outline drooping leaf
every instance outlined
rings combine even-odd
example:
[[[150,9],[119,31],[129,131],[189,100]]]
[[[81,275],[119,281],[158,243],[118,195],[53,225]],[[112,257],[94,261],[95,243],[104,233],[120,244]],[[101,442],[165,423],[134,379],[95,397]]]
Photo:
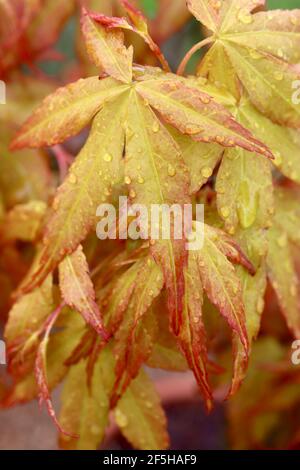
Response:
[[[185,287],[184,308],[183,323],[179,337],[179,341],[187,360],[189,366],[193,371],[198,384],[203,394],[207,410],[211,410],[212,406],[212,393],[208,377],[207,368],[208,358],[205,329],[202,317],[203,291],[202,284],[202,280],[199,269],[197,255],[191,251],[189,258],[188,265],[185,271]]]
[[[157,327],[156,337],[155,337],[151,354],[146,363],[151,367],[171,371],[180,371],[178,372],[186,371],[188,367],[186,360],[180,350],[175,337],[171,333],[169,327],[167,305],[163,295],[158,300],[152,307],[152,311],[155,316]]]
[[[298,203],[299,199],[299,192],[298,188],[293,186],[290,188],[278,187],[276,194],[274,224],[269,232],[269,249],[267,259],[268,276],[273,287],[277,295],[282,312],[286,319],[287,325],[296,337],[299,337],[300,331],[300,318],[299,311],[300,293],[299,282],[292,250],[292,243],[299,244],[299,207]]]
[[[102,315],[95,301],[95,294],[94,287],[90,278],[88,264],[81,246],[79,246],[75,252],[64,259],[59,267],[60,279],[60,287],[62,294],[62,296],[67,305],[73,308],[81,314],[88,324],[92,326],[99,335],[104,339],[107,337],[103,327]]]
[[[119,402],[115,410],[115,419],[122,433],[126,438],[136,449],[151,450],[163,450],[169,448],[169,439],[166,427],[166,417],[161,407],[159,398],[153,384],[143,370],[131,384]],[[136,431],[137,427],[139,430],[138,434]]]
[[[91,385],[88,389],[87,380],[86,361],[82,361],[70,369],[67,376],[62,396],[62,406],[59,420],[63,428],[67,430],[70,434],[74,434],[78,435],[78,439],[73,439],[63,434],[60,435],[59,442],[61,447],[66,450],[96,450],[104,438],[105,432],[109,417],[109,397],[110,391],[114,378],[114,363],[110,350],[103,350],[95,363]]]
[[[70,357],[81,338],[85,326],[81,317],[74,311],[68,311],[67,317],[68,321],[62,321],[65,311],[61,311],[61,325],[65,328],[61,331],[51,335],[49,341],[47,348],[47,378],[48,388],[51,392],[63,379],[69,369],[65,364]],[[32,362],[32,367],[30,371],[27,375],[18,379],[4,400],[4,406],[12,406],[21,403],[25,403],[38,397],[38,390],[34,370],[34,365]],[[57,325],[60,323],[58,319]]]
[[[54,309],[52,276],[48,276],[42,285],[32,292],[24,296],[17,301],[10,311],[8,321],[5,330],[5,338],[7,345],[8,356],[10,361],[20,361],[25,354],[27,350],[37,346],[40,333],[43,325]]]
[[[267,281],[266,258],[268,247],[267,237],[260,225],[255,225],[250,228],[238,230],[237,237],[241,246],[255,265],[256,273],[252,275],[241,267],[237,267],[237,274],[241,281],[244,306],[245,306],[246,326],[250,348],[251,348],[259,333],[260,329],[262,316],[265,305],[264,299],[267,285]],[[236,394],[246,376],[249,363],[249,356],[245,353],[242,343],[235,333],[233,339],[234,366],[233,379],[230,391],[229,396]]]
[[[134,204],[145,204],[149,215],[154,204],[169,207],[176,203],[181,209],[189,200],[189,185],[188,174],[176,144],[148,105],[142,102],[141,98],[135,93],[133,93],[129,109],[129,121],[128,126],[133,125],[136,132],[132,134],[131,128],[127,126],[126,135],[127,140],[126,145],[125,178],[129,181],[130,190],[129,194]],[[162,240],[162,235],[158,235],[160,239],[153,244],[152,252],[156,260],[163,268],[167,288],[169,292],[169,303],[171,319],[174,330],[178,332],[181,321],[180,317],[182,310],[181,300],[183,279],[181,267],[186,257],[184,235],[179,240],[175,240],[171,229],[169,239]],[[146,236],[151,238],[153,227],[149,227]],[[179,199],[177,189],[179,184],[181,188],[181,194]]]
[[[114,395],[111,401],[115,402],[125,391],[132,379],[136,377],[142,364],[147,360],[151,353],[156,330],[155,318],[152,313],[151,308],[152,303],[160,293],[163,287],[164,283],[162,271],[152,258],[148,257],[144,262],[138,274],[138,278],[123,320],[115,337],[116,375],[116,382],[114,386]]]
[[[243,301],[241,284],[239,280],[232,264],[228,261],[227,256],[237,262],[249,266],[249,262],[240,250],[238,253],[235,246],[230,246],[229,240],[222,231],[205,225],[204,228],[204,244],[202,248],[196,252],[198,268],[203,287],[209,299],[218,309],[229,324],[232,330],[237,333],[243,345],[246,352],[248,351],[248,337],[246,329],[246,321]]]
[[[44,325],[45,334],[38,348],[37,353],[35,364],[35,375],[38,388],[38,393],[40,408],[44,402],[45,403],[49,415],[53,420],[60,432],[64,433],[67,431],[64,431],[57,419],[55,411],[53,407],[48,381],[47,374],[47,348],[51,331],[55,323],[63,308],[64,304],[60,304],[54,312],[49,316]]]

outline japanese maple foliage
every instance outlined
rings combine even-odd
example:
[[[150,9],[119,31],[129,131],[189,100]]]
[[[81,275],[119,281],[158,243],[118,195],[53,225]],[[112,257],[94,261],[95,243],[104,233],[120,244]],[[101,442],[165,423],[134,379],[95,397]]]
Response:
[[[1,75],[10,78],[25,63],[32,65],[56,40],[62,25],[76,7],[81,6],[81,34],[92,68],[81,63],[84,78],[55,89],[53,83],[37,85],[41,92],[27,103],[24,90],[12,89],[16,96],[13,110],[2,117],[11,137],[19,122],[13,121],[13,112],[18,111],[24,121],[8,147],[7,136],[1,137],[1,152],[16,160],[22,155],[29,195],[20,198],[19,181],[12,188],[0,174],[3,208],[0,229],[0,251],[19,260],[19,275],[12,279],[5,262],[0,264],[0,286],[9,284],[5,309],[12,303],[4,331],[13,386],[0,395],[3,407],[40,397],[60,431],[59,445],[66,449],[97,449],[104,439],[111,412],[126,439],[137,449],[166,449],[170,444],[164,412],[157,393],[144,367],[175,371],[192,370],[206,409],[211,411],[216,396],[231,397],[228,414],[232,426],[231,435],[234,447],[256,446],[258,437],[252,428],[248,435],[238,435],[239,423],[254,406],[239,399],[258,382],[251,368],[244,388],[238,392],[247,374],[252,348],[255,363],[261,359],[263,344],[271,353],[271,363],[284,346],[267,337],[255,342],[260,332],[267,284],[272,285],[289,332],[286,337],[300,337],[299,284],[297,265],[300,191],[299,139],[300,107],[292,100],[293,82],[300,79],[300,10],[266,12],[264,0],[187,0],[187,10],[181,1],[174,1],[170,16],[165,14],[170,3],[161,0],[157,18],[149,26],[137,0],[66,2],[57,16],[50,14],[57,1],[0,2]],[[151,239],[151,227],[139,227],[150,235],[146,241],[122,240],[101,241],[96,238],[97,208],[101,203],[115,203],[120,196],[128,196],[130,204],[143,204],[149,211],[153,204],[178,205],[205,203],[204,244],[194,252],[186,250],[186,239]],[[180,11],[186,20],[192,14],[205,29],[207,37],[188,52],[175,74],[159,45],[181,25],[171,21]],[[59,186],[42,153],[50,149],[70,170]],[[87,129],[89,134],[74,160],[61,145]],[[207,46],[194,75],[185,75],[186,66],[194,51]],[[63,380],[61,414],[55,415],[50,392]],[[233,347],[233,376],[230,382],[220,371],[229,370],[228,347]],[[145,60],[134,50],[135,36],[145,41]],[[0,160],[0,164],[13,180],[18,170]],[[280,395],[283,378],[267,378],[261,381],[275,384]],[[18,23],[13,35],[7,28],[9,15]],[[32,165],[43,182],[42,189],[31,176]],[[40,78],[25,77],[30,92]],[[292,426],[292,442],[299,442],[299,431]],[[86,77],[86,71],[96,69],[95,76]],[[27,118],[37,100],[39,105]],[[276,401],[274,415],[281,409]],[[260,412],[255,408],[253,423]],[[295,376],[287,370],[290,381]],[[291,398],[292,408],[298,403]],[[261,335],[269,335],[267,327]],[[256,400],[264,400],[261,392]]]

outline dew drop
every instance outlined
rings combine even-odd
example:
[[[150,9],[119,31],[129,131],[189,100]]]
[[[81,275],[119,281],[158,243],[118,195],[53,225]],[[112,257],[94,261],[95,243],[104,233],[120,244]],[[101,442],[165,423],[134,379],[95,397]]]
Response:
[[[115,411],[115,417],[118,424],[121,428],[124,428],[128,426],[128,419],[126,415],[119,409],[117,408]]]
[[[132,181],[130,177],[129,176],[125,176],[125,180],[124,178],[125,184],[130,185]]]
[[[185,132],[190,135],[194,135],[199,133],[203,131],[199,126],[193,123],[188,123],[185,128]]]
[[[256,219],[258,209],[259,205],[259,193],[251,194],[251,193],[248,181],[245,180],[240,183],[238,194],[238,214],[241,225],[244,229],[246,229],[252,226]]]
[[[77,180],[77,176],[73,173],[71,173],[69,179],[70,183],[72,184],[76,184]]]
[[[59,199],[56,197],[53,202],[53,210],[56,211],[58,210],[59,204]]]
[[[229,217],[230,213],[230,209],[227,207],[222,207],[220,210],[222,217],[226,219],[227,218]]]
[[[257,311],[260,315],[261,314],[263,313],[265,304],[263,298],[259,298],[257,302],[257,307],[256,305]]]
[[[282,57],[283,59],[284,55],[283,51],[280,47],[277,52],[278,55],[281,59]]]
[[[225,140],[225,137],[223,136],[216,136],[216,142],[220,144],[223,144]]]
[[[210,167],[206,167],[202,169],[201,173],[204,178],[208,178],[212,175],[213,171]]]
[[[290,293],[292,297],[295,297],[297,294],[297,288],[295,284],[292,284],[290,288]]]
[[[168,165],[168,174],[170,177],[174,177],[176,174],[176,170],[172,165]]]
[[[160,129],[160,128],[159,124],[156,120],[153,125],[152,129],[154,133],[158,133]]]
[[[201,95],[201,99],[202,103],[207,104],[209,104],[211,100],[209,96],[204,96],[206,95],[202,96]]]
[[[91,428],[91,433],[96,436],[100,434],[101,432],[101,428],[99,426],[93,425]]]
[[[276,71],[274,74],[274,78],[278,81],[282,81],[284,77],[284,76],[283,72],[279,71]]]
[[[103,157],[103,160],[106,162],[111,162],[112,160],[112,156],[110,154],[106,153]]]
[[[287,243],[287,239],[286,234],[281,235],[277,240],[277,243],[279,247],[283,248],[285,247]]]
[[[129,193],[129,195],[131,199],[135,199],[136,197],[136,193],[132,188]]]
[[[257,60],[261,58],[262,58],[262,54],[261,54],[257,51],[255,49],[251,49],[249,53],[250,53],[250,57],[255,60]]]
[[[290,20],[293,26],[294,25],[298,25],[298,21],[296,17],[294,16],[293,15],[290,19]]]
[[[253,22],[253,18],[252,15],[246,10],[247,9],[241,8],[238,13],[237,18],[241,23],[246,24],[250,24]]]
[[[275,160],[274,159],[274,164],[277,166],[281,166],[282,164],[282,154],[281,156],[280,152],[274,152]]]

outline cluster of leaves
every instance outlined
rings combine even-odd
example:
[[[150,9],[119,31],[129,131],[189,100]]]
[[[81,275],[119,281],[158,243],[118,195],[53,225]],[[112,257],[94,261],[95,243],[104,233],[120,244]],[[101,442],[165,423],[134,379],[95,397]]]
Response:
[[[300,10],[266,12],[264,0],[187,0],[189,12],[182,1],[173,1],[170,15],[167,1],[161,1],[157,18],[148,27],[139,2],[87,0],[81,14],[81,29],[87,53],[97,75],[73,82],[52,92],[54,84],[23,76],[20,86],[12,77],[23,63],[31,64],[49,49],[76,3],[65,1],[59,15],[48,15],[57,1],[0,1],[0,8],[20,22],[12,36],[3,22],[0,38],[9,51],[0,61],[2,76],[11,81],[11,97],[4,113],[1,140],[0,187],[3,198],[0,241],[4,255],[0,273],[7,310],[12,289],[14,301],[5,328],[10,373],[15,384],[2,397],[3,407],[40,397],[60,430],[60,445],[67,449],[96,449],[103,440],[111,411],[124,436],[136,449],[165,449],[169,444],[166,420],[157,393],[143,366],[174,371],[192,370],[208,411],[212,409],[214,397],[213,385],[227,397],[237,393],[246,375],[252,346],[260,331],[267,283],[271,284],[292,336],[300,337],[299,290],[297,259],[300,190],[299,141],[300,107],[292,101],[293,82],[299,79]],[[179,204],[205,203],[204,245],[198,251],[186,251],[186,239],[135,241],[99,241],[95,234],[97,206],[102,203],[117,203],[119,196],[128,196],[132,204]],[[258,445],[278,422],[282,403],[265,418],[257,403],[265,403],[263,390],[278,389],[279,401],[291,392],[281,393],[281,384],[291,383],[295,389],[300,377],[288,370],[279,370],[285,378],[255,373],[228,409],[235,446]],[[204,26],[207,37],[187,54],[175,75],[158,45],[188,18],[190,13]],[[53,148],[62,176],[71,157],[61,145],[90,125],[88,136],[59,188],[41,149]],[[233,343],[233,376],[231,386],[224,387],[217,364]],[[249,436],[241,436],[240,423],[250,414],[263,420],[265,432]],[[210,45],[193,76],[183,76],[186,64],[193,52],[205,45]],[[264,339],[253,349],[258,359],[270,349],[270,362],[277,359],[276,350],[284,347]],[[63,380],[62,408],[58,419],[52,405],[50,391]],[[14,131],[44,94],[51,92],[29,117],[8,146]],[[261,380],[266,383],[256,401],[251,389]],[[90,70],[84,57],[81,64],[84,76]],[[184,9],[178,24],[169,20]],[[45,28],[44,17],[56,22]],[[139,221],[141,231],[151,230]],[[293,426],[293,440],[300,438]],[[153,66],[156,59],[162,67]]]

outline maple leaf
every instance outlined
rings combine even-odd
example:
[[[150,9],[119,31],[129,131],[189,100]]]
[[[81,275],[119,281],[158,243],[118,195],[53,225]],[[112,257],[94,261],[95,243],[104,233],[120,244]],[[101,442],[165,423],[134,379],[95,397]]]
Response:
[[[274,217],[274,224],[269,232],[269,249],[267,259],[267,266],[269,279],[276,293],[283,314],[286,320],[288,326],[297,339],[300,334],[300,323],[299,306],[300,296],[299,281],[294,261],[292,246],[294,244],[299,246],[299,232],[298,228],[299,224],[299,191],[298,187],[293,186],[289,187],[277,187],[276,196],[276,209]]]
[[[85,325],[81,317],[76,312],[64,309],[60,315],[60,319],[57,320],[56,325],[64,329],[51,335],[47,347],[47,360],[45,368],[47,372],[47,382],[48,388],[47,393],[55,388],[64,378],[68,371],[67,362],[81,338]],[[4,406],[9,407],[19,403],[25,403],[37,397],[39,393],[34,368],[34,357],[30,364],[30,369],[26,375],[16,375],[15,382],[11,390],[9,390],[3,402]]]
[[[263,228],[269,228],[272,223],[271,217],[274,211],[273,200],[273,186],[271,168],[270,162],[258,155],[250,153],[241,149],[225,150],[218,173],[216,182],[217,200],[219,212],[225,223],[225,227],[230,233],[234,233],[238,225],[245,229],[251,227],[254,223]]]
[[[165,370],[182,372],[187,370],[188,366],[183,354],[181,352],[175,336],[170,331],[168,322],[167,309],[166,303],[164,294],[163,296],[162,294],[152,306],[152,310],[156,320],[157,328],[155,336],[154,334],[152,349],[151,353],[146,362],[151,368],[156,368]]]
[[[81,246],[80,245],[74,253],[63,260],[59,267],[59,274],[60,278],[59,283],[63,298],[67,305],[73,308],[81,314],[88,324],[90,324],[95,330],[104,340],[107,339],[107,335],[103,328],[102,317],[99,309],[95,301],[95,293],[93,284],[89,276],[89,268]]]
[[[166,427],[166,418],[163,410],[161,406],[159,397],[152,383],[144,371],[142,369],[140,374],[133,382],[119,401],[114,413],[116,421],[122,433],[125,437],[135,448],[140,449],[152,450],[157,449],[163,450],[169,448],[169,438]],[[138,425],[139,433],[135,433]]]
[[[214,76],[214,68],[220,68],[227,63],[231,71],[226,72],[226,77],[234,72],[246,90],[253,104],[262,112],[278,123],[298,128],[300,121],[299,106],[292,102],[292,82],[300,78],[296,65],[299,60],[298,54],[300,34],[300,10],[285,11],[277,10],[270,12],[255,12],[257,8],[265,5],[265,0],[256,0],[252,2],[245,0],[224,0],[220,4],[209,0],[188,0],[188,6],[193,15],[214,33],[202,45],[213,43],[212,47],[204,58],[201,67],[206,74]],[[186,59],[180,68],[181,72],[186,64]],[[196,45],[192,52],[197,49]]]
[[[38,340],[45,322],[52,312],[54,308],[52,276],[48,276],[44,283],[31,293],[24,296],[14,305],[9,314],[9,319],[6,325],[4,336],[7,343],[7,350],[9,361],[12,365],[22,361],[30,351],[38,345]]]
[[[196,379],[205,398],[206,408],[210,411],[212,407],[212,393],[208,379],[208,375],[206,367],[208,360],[208,356],[206,346],[206,336],[204,324],[201,315],[203,300],[203,292],[202,281],[199,269],[197,255],[190,255],[185,274],[184,321],[180,333],[179,340],[186,357],[188,363],[195,375]]]
[[[67,430],[69,434],[78,435],[78,439],[74,439],[61,432],[59,440],[60,447],[66,450],[95,450],[103,440],[108,423],[109,417],[109,398],[114,378],[114,361],[110,350],[105,349],[101,353],[94,366],[93,376],[91,385],[88,389],[87,382],[87,361],[82,361],[70,368],[66,378],[62,395],[62,407],[60,413],[59,421],[62,427]]]
[[[137,279],[128,305],[121,324],[115,336],[115,345],[114,350],[116,358],[116,381],[114,387],[112,399],[112,403],[116,403],[117,399],[123,395],[131,380],[137,376],[141,366],[148,358],[152,352],[153,340],[156,330],[156,323],[150,307],[162,290],[164,283],[162,271],[150,257],[142,261],[138,273]]]
[[[129,21],[125,18],[112,17],[108,17],[102,14],[94,14],[90,16],[98,23],[110,28],[117,28],[135,32],[142,38],[156,56],[161,63],[162,66],[165,71],[171,71],[167,61],[159,47],[153,40],[149,33],[146,19],[142,13],[133,6],[126,0],[119,0],[128,15]]]
[[[123,179],[123,164],[122,157],[125,149],[125,182],[129,182],[129,195],[132,201],[150,204],[183,204],[189,201],[188,173],[174,141],[160,120],[153,111],[152,106],[170,124],[199,141],[216,141],[226,146],[241,146],[265,155],[271,155],[266,147],[251,136],[248,131],[234,121],[233,117],[210,97],[171,74],[162,79],[139,75],[139,82],[131,84],[132,68],[129,58],[133,55],[124,47],[115,47],[122,41],[119,32],[108,31],[94,23],[85,11],[82,17],[83,29],[88,49],[94,61],[113,77],[98,81],[96,77],[80,81],[58,91],[46,99],[23,127],[12,144],[12,148],[20,148],[26,145],[30,146],[53,145],[75,134],[94,117],[92,129],[88,140],[70,171],[66,180],[59,189],[52,208],[52,213],[46,226],[44,237],[44,246],[36,272],[32,272],[21,288],[23,292],[30,290],[40,283],[48,273],[54,269],[65,256],[73,252],[95,224],[97,204],[109,200],[113,185]],[[155,259],[162,266],[169,295],[170,316],[174,332],[178,334],[182,318],[182,295],[184,285],[182,267],[186,260],[185,241],[173,241],[155,243],[151,249]],[[100,155],[98,149],[99,136],[103,136]],[[178,184],[181,188],[183,198],[178,201]],[[99,191],[99,173],[101,177],[102,191]],[[124,131],[126,136],[124,150]],[[166,177],[170,183],[166,185]]]
[[[217,308],[228,323],[242,346],[242,357],[249,358],[249,342],[243,296],[242,284],[236,271],[230,261],[240,264],[248,269],[250,273],[254,275],[255,269],[243,253],[237,243],[224,232],[211,226],[204,225],[204,244],[202,249],[189,253],[189,260],[185,275],[186,284],[185,297],[184,321],[179,338],[179,342],[189,365],[194,373],[205,400],[206,406],[209,411],[212,407],[212,393],[208,378],[208,358],[205,327],[202,316],[203,302],[203,290],[207,295],[210,301]],[[235,351],[235,362],[239,360]],[[234,374],[233,385],[237,379]]]
[[[300,182],[300,177],[298,159],[300,144],[299,135],[298,131],[278,125],[266,117],[254,108],[246,97],[242,97],[239,112],[241,119],[241,123],[251,130],[257,138],[263,141],[271,150],[275,158],[272,162],[278,169],[280,172],[288,178],[298,183]]]
[[[38,393],[40,408],[45,402],[49,415],[53,420],[58,429],[63,433],[67,433],[61,426],[56,417],[55,410],[54,410],[49,389],[47,375],[47,348],[49,341],[51,331],[59,316],[65,304],[60,304],[52,313],[47,319],[43,327],[45,333],[43,338],[39,345],[37,352],[35,363],[35,374],[37,385],[39,391]]]
[[[237,241],[254,265],[256,272],[251,275],[244,269],[237,267],[237,274],[241,283],[243,300],[246,318],[246,329],[249,340],[250,352],[252,351],[253,344],[259,333],[261,325],[261,320],[265,305],[264,299],[267,285],[267,278],[266,259],[268,248],[268,241],[264,230],[258,223],[247,229],[239,229],[236,234]],[[249,363],[249,356],[245,352],[242,343],[236,334],[233,334],[233,341],[234,367],[232,384],[229,393],[229,397],[236,394],[246,376]]]

